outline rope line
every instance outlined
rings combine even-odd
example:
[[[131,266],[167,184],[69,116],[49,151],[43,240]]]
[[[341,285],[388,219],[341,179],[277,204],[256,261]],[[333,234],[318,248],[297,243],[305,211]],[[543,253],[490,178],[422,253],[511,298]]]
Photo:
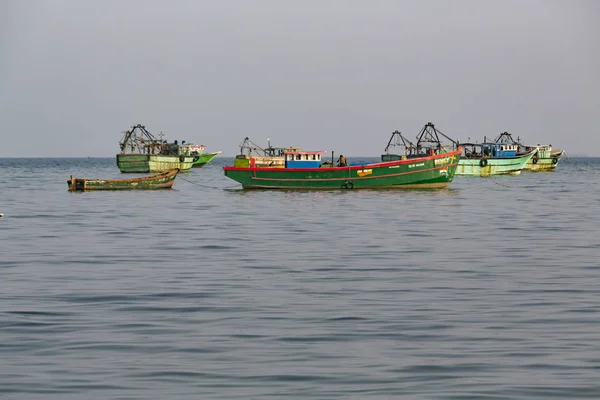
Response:
[[[483,175],[480,173],[479,177],[485,178],[489,180],[494,183],[507,188],[511,188],[511,186],[500,183],[496,181],[489,176]],[[475,165],[470,162],[473,160],[466,158],[464,158],[471,164],[469,165],[473,166]]]
[[[184,178],[179,175],[178,178],[199,187],[217,189],[228,189],[239,188],[239,186],[235,186],[222,188],[221,187],[205,185],[201,184],[188,180]]]

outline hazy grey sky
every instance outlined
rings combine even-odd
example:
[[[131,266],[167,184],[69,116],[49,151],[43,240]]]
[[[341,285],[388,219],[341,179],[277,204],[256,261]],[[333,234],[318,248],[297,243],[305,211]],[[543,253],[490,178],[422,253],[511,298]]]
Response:
[[[156,134],[163,130],[169,140],[187,140],[232,157],[245,136],[262,145],[270,137],[273,145],[335,151],[346,155],[379,156],[393,130],[399,129],[412,139],[426,122],[431,121],[445,134],[463,140],[479,140],[508,130],[527,144],[550,143],[572,154],[600,155],[600,2],[593,0],[438,0],[411,1],[393,0],[216,0],[212,1],[80,0],[0,0],[0,156],[115,156],[122,131],[139,122]]]

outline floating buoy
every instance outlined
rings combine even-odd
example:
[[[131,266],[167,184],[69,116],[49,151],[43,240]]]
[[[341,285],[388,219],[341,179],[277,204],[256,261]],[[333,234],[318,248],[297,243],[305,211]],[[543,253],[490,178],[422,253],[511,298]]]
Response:
[[[0,218],[4,218],[4,214],[0,213]]]

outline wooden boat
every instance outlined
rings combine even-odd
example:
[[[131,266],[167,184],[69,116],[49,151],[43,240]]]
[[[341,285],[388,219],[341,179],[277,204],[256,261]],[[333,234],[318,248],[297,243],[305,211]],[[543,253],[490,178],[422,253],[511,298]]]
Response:
[[[507,174],[512,175],[517,175],[521,173],[528,161],[532,158],[536,151],[535,149],[524,152],[519,152],[519,144],[514,142],[487,142],[487,138],[484,137],[484,143],[462,143],[464,151],[463,157],[460,160],[456,174],[459,175],[482,176],[499,175]]]
[[[176,169],[183,171],[189,170],[192,166],[197,157],[191,154],[183,148],[175,141],[172,143],[168,143],[164,140],[160,140],[155,137],[143,126],[139,124],[126,131],[120,143],[121,153],[116,156],[117,165],[122,173],[141,173],[164,172]]]
[[[137,178],[113,180],[91,179],[75,178],[72,176],[67,182],[69,187],[69,191],[81,191],[104,190],[144,190],[167,189],[171,189],[179,170],[175,169],[170,171],[155,175]]]
[[[242,184],[243,189],[369,189],[392,188],[442,188],[448,186],[453,180],[462,149],[451,146],[442,146],[439,137],[441,133],[434,128],[433,124],[427,124],[419,134],[416,147],[410,144],[402,155],[384,154],[381,162],[357,165],[337,166],[322,160],[325,151],[286,150],[282,152],[284,163],[283,168],[264,167],[251,163],[247,166],[224,166],[225,176]],[[386,148],[386,152],[394,138],[402,138],[402,143],[410,143],[396,130]]]
[[[210,153],[204,153],[205,146],[201,145],[197,145],[186,143],[181,146],[181,150],[188,154],[194,156],[194,160],[191,168],[201,168],[207,164],[218,155],[221,154],[221,151]]]
[[[542,145],[532,146],[524,145],[520,142],[520,138],[514,140],[511,134],[507,132],[503,132],[494,140],[499,143],[516,143],[519,147],[520,152],[525,153],[535,149],[533,157],[528,161],[522,171],[544,171],[548,172],[556,169],[558,163],[565,153],[563,150],[553,150],[552,145]]]

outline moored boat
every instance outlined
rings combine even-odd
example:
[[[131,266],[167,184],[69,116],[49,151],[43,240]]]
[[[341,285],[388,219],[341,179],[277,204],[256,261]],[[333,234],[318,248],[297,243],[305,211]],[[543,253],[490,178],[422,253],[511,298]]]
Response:
[[[480,176],[503,175],[517,175],[521,173],[528,161],[532,158],[536,151],[535,149],[520,153],[518,143],[510,142],[488,142],[485,137],[483,143],[461,143],[465,152],[459,162],[456,174],[459,175]]]
[[[369,189],[392,188],[444,188],[452,182],[462,149],[456,147],[454,142],[451,146],[441,145],[439,133],[432,124],[427,124],[419,134],[417,144],[406,147],[402,155],[384,155],[381,162],[356,165],[337,166],[321,160],[326,151],[283,150],[282,154],[284,159],[284,167],[276,168],[253,165],[243,166],[225,166],[224,171],[226,176],[242,184],[244,189]],[[391,137],[398,137],[409,143],[397,130]],[[386,152],[390,146],[389,142]]]
[[[515,140],[509,132],[502,132],[495,140],[496,142],[501,143],[509,142],[518,144],[520,152],[526,153],[532,150],[536,150],[534,154],[524,167],[522,171],[544,171],[548,172],[556,169],[558,163],[565,153],[564,151],[559,149],[553,150],[552,145],[543,145],[531,146],[525,145],[520,142],[520,137]]]
[[[199,168],[203,167],[207,164],[218,155],[221,154],[221,151],[210,153],[204,153],[205,146],[201,145],[197,145],[186,143],[181,146],[181,150],[187,154],[194,156],[194,160],[192,166],[194,168]]]
[[[107,180],[103,179],[94,179],[76,178],[72,176],[67,182],[69,187],[69,191],[98,191],[102,190],[106,191],[115,190],[144,190],[167,189],[171,189],[179,170],[175,169],[170,171],[155,175],[143,177],[128,179]]]
[[[176,169],[182,171],[186,171],[190,169],[197,158],[175,141],[172,143],[168,143],[164,140],[160,140],[155,137],[143,126],[139,124],[126,131],[120,143],[121,152],[116,157],[117,165],[122,173],[141,173],[164,172]]]

